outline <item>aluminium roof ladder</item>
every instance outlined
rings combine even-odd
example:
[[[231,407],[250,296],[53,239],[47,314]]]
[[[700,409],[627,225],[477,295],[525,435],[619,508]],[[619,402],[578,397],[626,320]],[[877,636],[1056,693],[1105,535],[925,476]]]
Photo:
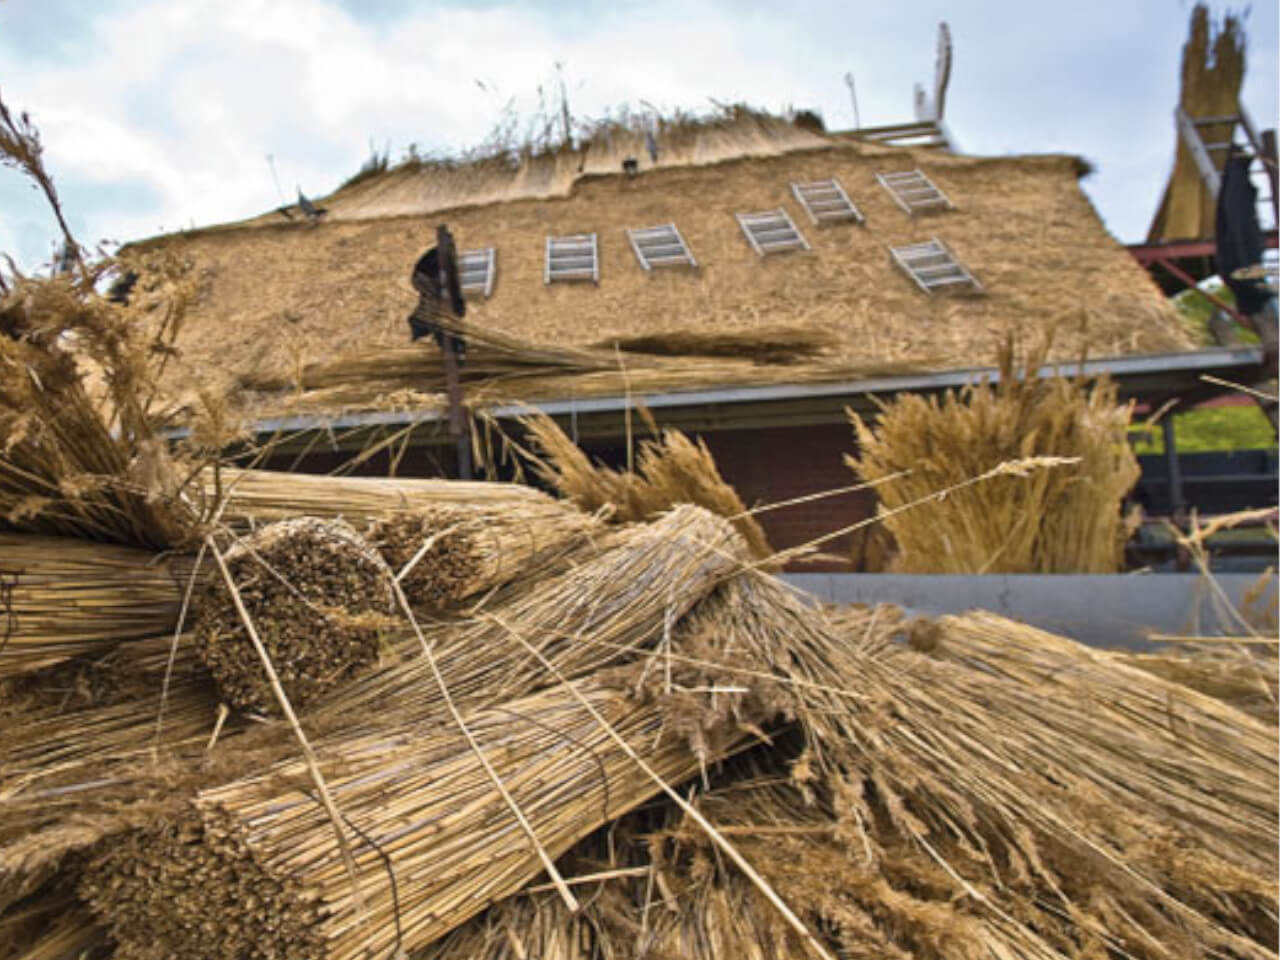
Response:
[[[496,252],[493,246],[486,248],[464,251],[458,257],[459,280],[462,290],[467,293],[476,293],[487,299],[491,296],[495,280],[496,266]]]
[[[859,225],[865,223],[865,218],[851,200],[841,185],[835,178],[825,180],[790,184],[794,196],[808,214],[815,225],[819,225],[851,221]]]
[[[627,229],[626,232],[634,253],[645,271],[651,274],[655,267],[665,267],[686,266],[695,269],[699,266],[687,244],[674,223],[648,228]]]
[[[1261,160],[1266,170],[1271,196],[1264,198],[1272,210],[1274,220],[1277,200],[1275,157],[1269,157],[1266,149],[1244,107],[1241,103],[1236,114],[1191,118],[1180,104],[1175,109],[1175,120],[1180,138],[1185,142],[1205,185],[1216,203],[1221,186],[1220,165],[1225,162],[1235,141],[1237,130],[1241,131],[1253,157]],[[1207,143],[1201,131],[1212,128],[1215,136],[1225,127],[1226,132],[1221,138]]]
[[[916,214],[956,209],[950,200],[922,170],[916,169],[911,171],[876,174],[877,181],[888,191],[907,214],[914,217]]]
[[[889,248],[892,262],[902,269],[927,295],[946,288],[959,289],[966,287],[973,292],[982,292],[983,288],[979,282],[954,256],[946,245],[939,239],[935,237],[925,242]]]
[[[771,254],[803,249],[810,250],[810,245],[798,229],[784,208],[780,207],[774,210],[751,213],[735,213],[737,220],[753,250],[761,257]]]
[[[588,281],[599,284],[599,264],[597,234],[591,233],[565,236],[547,236],[544,275],[544,284],[562,281]]]

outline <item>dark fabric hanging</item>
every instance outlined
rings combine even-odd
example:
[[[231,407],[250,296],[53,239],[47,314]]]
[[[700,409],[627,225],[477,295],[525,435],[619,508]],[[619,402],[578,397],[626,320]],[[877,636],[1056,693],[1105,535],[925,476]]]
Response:
[[[442,226],[437,232],[437,246],[429,249],[415,264],[411,277],[412,285],[420,294],[418,307],[408,318],[412,341],[431,335],[443,350],[448,344],[460,358],[465,352],[465,343],[461,336],[448,334],[444,326],[436,322],[437,318],[460,317],[465,316],[465,302],[461,290],[456,255],[452,235]]]
[[[1235,295],[1238,310],[1243,314],[1252,315],[1262,310],[1270,295],[1258,281],[1233,279],[1232,274],[1240,268],[1254,266],[1262,260],[1264,240],[1257,216],[1257,192],[1249,176],[1250,157],[1233,150],[1223,170],[1216,214],[1216,246],[1215,257],[1217,272]]]

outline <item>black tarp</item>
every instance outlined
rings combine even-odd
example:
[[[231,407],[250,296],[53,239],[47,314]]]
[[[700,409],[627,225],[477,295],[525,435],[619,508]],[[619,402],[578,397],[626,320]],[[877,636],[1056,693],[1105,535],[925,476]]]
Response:
[[[1222,176],[1215,221],[1216,244],[1215,259],[1218,274],[1233,292],[1240,312],[1249,316],[1262,310],[1271,295],[1256,281],[1232,279],[1232,274],[1238,269],[1257,265],[1262,259],[1265,240],[1257,218],[1257,192],[1249,176],[1251,157],[1233,151],[1226,164]]]

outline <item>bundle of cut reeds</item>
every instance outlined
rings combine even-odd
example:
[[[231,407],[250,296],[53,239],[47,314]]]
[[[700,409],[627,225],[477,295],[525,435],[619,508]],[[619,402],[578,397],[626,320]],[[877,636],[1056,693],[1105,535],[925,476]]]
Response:
[[[1006,722],[1018,727],[1033,717],[1056,742],[1052,750],[1055,765],[1069,765],[1076,776],[1086,775],[1095,785],[1129,797],[1145,811],[1164,813],[1163,819],[1192,827],[1203,850],[1213,851],[1234,862],[1274,869],[1280,836],[1277,814],[1278,763],[1275,731],[1214,698],[1127,665],[1114,655],[993,614],[978,611],[959,617],[944,617],[913,632],[913,645],[924,652],[1001,678],[1010,696],[1000,702]],[[1144,777],[1134,777],[1134,757],[1140,758]]]
[[[254,956],[316,960],[389,955],[427,945],[492,902],[517,891],[543,870],[541,857],[463,737],[453,730],[430,727],[400,730],[375,727],[318,746],[330,760],[329,787],[349,828],[361,889],[354,891],[325,811],[309,793],[302,764],[286,765],[260,776],[202,792],[184,820],[116,842],[90,866],[79,889],[130,956]],[[470,716],[466,725],[547,855],[556,858],[586,834],[644,801],[659,789],[573,695],[557,689]],[[663,734],[661,709],[636,704],[616,692],[585,686],[578,692],[663,780],[677,783],[697,774],[701,761],[683,742]]]
[[[425,629],[437,664],[456,702],[467,707],[489,706],[521,697],[552,682],[539,656],[570,678],[586,677],[665,643],[672,627],[706,595],[750,560],[745,545],[727,522],[695,506],[683,504],[650,523],[621,528],[601,537],[580,560],[533,583],[513,583],[458,622],[441,621]],[[358,717],[373,707],[393,710],[416,721],[440,716],[444,705],[421,654],[420,644],[411,634],[396,640],[389,665],[336,689],[313,709],[316,715]]]
[[[446,388],[443,366],[434,348],[424,343],[380,347],[376,350],[345,354],[337,360],[330,359],[308,364],[295,377],[284,377],[277,373],[242,376],[239,386],[249,391],[264,392],[287,390],[331,390],[353,386],[367,390],[375,382],[380,390],[410,389],[428,392],[443,392]],[[461,373],[464,382],[503,381],[561,373],[577,373],[616,369],[618,362],[613,352],[588,349],[559,349],[521,340],[504,333],[461,322],[454,328],[467,342],[467,357]]]
[[[13,683],[0,713],[4,734],[0,739],[0,912],[18,898],[27,895],[54,874],[68,854],[85,849],[102,838],[147,821],[154,804],[168,800],[166,786],[155,782],[156,764],[178,757],[199,758],[218,724],[218,692],[197,661],[190,636],[184,636],[170,666],[170,638],[123,645],[104,657],[65,663],[53,669],[23,676]],[[233,720],[226,731],[238,731]]]
[[[1116,661],[1217,699],[1269,725],[1277,725],[1277,705],[1280,701],[1280,675],[1275,646],[1269,643],[1259,648],[1252,637],[1239,637],[1239,644],[1230,644],[1225,637],[1210,644],[1181,644],[1155,652],[1145,653],[1114,651],[1110,655]]]
[[[303,517],[271,524],[232,546],[223,559],[237,587],[234,595],[222,581],[210,582],[200,598],[195,628],[197,648],[228,702],[250,712],[271,713],[279,710],[268,676],[243,621],[241,607],[249,614],[290,700],[301,706],[378,658],[385,633],[400,623],[391,616],[394,610],[391,573],[377,552],[344,520]]]
[[[190,537],[193,519],[179,496],[181,484],[166,445],[157,433],[151,407],[163,354],[132,325],[120,307],[94,293],[93,284],[106,266],[89,269],[49,279],[15,276],[11,289],[0,292],[0,412],[0,524],[12,530],[71,536],[162,549],[180,544]],[[175,275],[165,277],[160,339],[176,329],[193,288]],[[86,366],[99,370],[102,387],[92,397],[87,385]]]
[[[173,632],[182,598],[184,564],[174,564],[151,552],[69,538],[0,532],[0,677],[43,667],[83,653],[107,650],[119,643]]]
[[[392,569],[411,604],[438,609],[450,607],[458,601],[518,578],[534,578],[544,564],[552,562],[602,530],[602,524],[594,517],[561,503],[534,501],[518,506],[445,505],[401,513],[373,522],[366,537]]]
[[[1119,949],[1146,956],[1152,943],[1173,943],[1189,957],[1225,952],[1268,958],[1275,936],[1274,893],[1277,773],[1274,732],[1214,701],[1194,695],[1170,702],[1166,684],[1135,672],[1126,678],[1129,700],[1108,710],[1109,691],[1089,696],[1090,687],[1037,687],[963,663],[948,663],[902,650],[869,654],[846,642],[775,582],[739,578],[698,609],[725,648],[771,649],[791,678],[792,714],[807,743],[792,772],[799,786],[828,791],[841,830],[861,857],[886,866],[905,849],[922,873],[900,880],[908,887],[945,885],[944,897],[975,897],[974,913],[987,918],[1013,918],[1051,946],[1068,953]],[[1144,713],[1133,713],[1143,699],[1151,705]]]
[[[1015,370],[1011,343],[1002,352],[999,383],[972,385],[939,400],[906,393],[883,408],[873,427],[851,412],[859,450],[846,461],[863,480],[876,483],[885,525],[898,545],[894,570],[923,573],[1104,573],[1118,570],[1126,536],[1120,504],[1139,476],[1138,465],[1126,441],[1130,407],[1117,405],[1115,385],[1104,378],[1090,385],[1060,376],[1041,378],[1038,374],[1051,345],[1048,340],[1028,357],[1024,370]],[[1036,456],[1078,458],[1078,463],[1052,470],[992,478],[898,514],[896,508],[931,497],[1006,462]]]
[[[524,418],[522,424],[536,446],[535,472],[559,493],[588,512],[610,507],[616,520],[623,522],[649,519],[679,503],[694,503],[730,520],[748,544],[754,557],[764,559],[774,554],[760,525],[749,513],[735,490],[723,480],[704,441],[695,442],[678,430],[665,430],[660,438],[641,442],[635,471],[620,471],[594,464],[549,416],[541,414]]]
[[[211,500],[226,496],[222,519],[233,527],[242,528],[300,516],[327,518],[341,517],[356,525],[390,514],[458,504],[518,510],[550,503],[550,497],[528,486],[515,484],[393,477],[337,477],[262,470],[223,468],[217,478],[211,469],[202,474],[204,493]]]

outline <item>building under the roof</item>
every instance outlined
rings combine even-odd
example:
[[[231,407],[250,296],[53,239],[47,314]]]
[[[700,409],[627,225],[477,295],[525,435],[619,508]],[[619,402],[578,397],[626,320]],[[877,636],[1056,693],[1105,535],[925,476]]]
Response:
[[[544,406],[600,456],[619,458],[640,399],[660,422],[700,432],[745,501],[773,501],[849,484],[841,457],[853,440],[843,412],[899,390],[941,390],[994,363],[998,347],[1011,333],[1029,343],[1055,330],[1054,360],[1090,362],[1117,375],[1126,394],[1154,401],[1206,390],[1199,375],[1257,366],[1257,351],[1200,351],[1152,279],[1106,230],[1077,182],[1088,168],[1071,155],[969,157],[930,147],[885,147],[857,134],[827,134],[754,112],[740,111],[712,122],[669,124],[660,131],[656,164],[637,133],[618,129],[580,146],[516,163],[505,158],[469,164],[415,163],[364,179],[319,201],[329,212],[316,224],[275,214],[137,244],[124,255],[139,265],[161,251],[177,252],[194,269],[199,291],[175,343],[180,360],[169,368],[174,390],[215,377],[233,385],[262,433],[294,431],[275,462],[329,470],[381,438],[397,438],[361,468],[385,471],[393,454],[401,472],[450,473],[454,466],[441,408],[440,358],[435,346],[409,345],[405,318],[416,302],[408,272],[441,223],[448,223],[464,256],[473,347],[468,356],[466,398],[472,412],[508,416],[529,403]],[[866,496],[851,495],[765,517],[776,548],[805,541],[870,508]]]

